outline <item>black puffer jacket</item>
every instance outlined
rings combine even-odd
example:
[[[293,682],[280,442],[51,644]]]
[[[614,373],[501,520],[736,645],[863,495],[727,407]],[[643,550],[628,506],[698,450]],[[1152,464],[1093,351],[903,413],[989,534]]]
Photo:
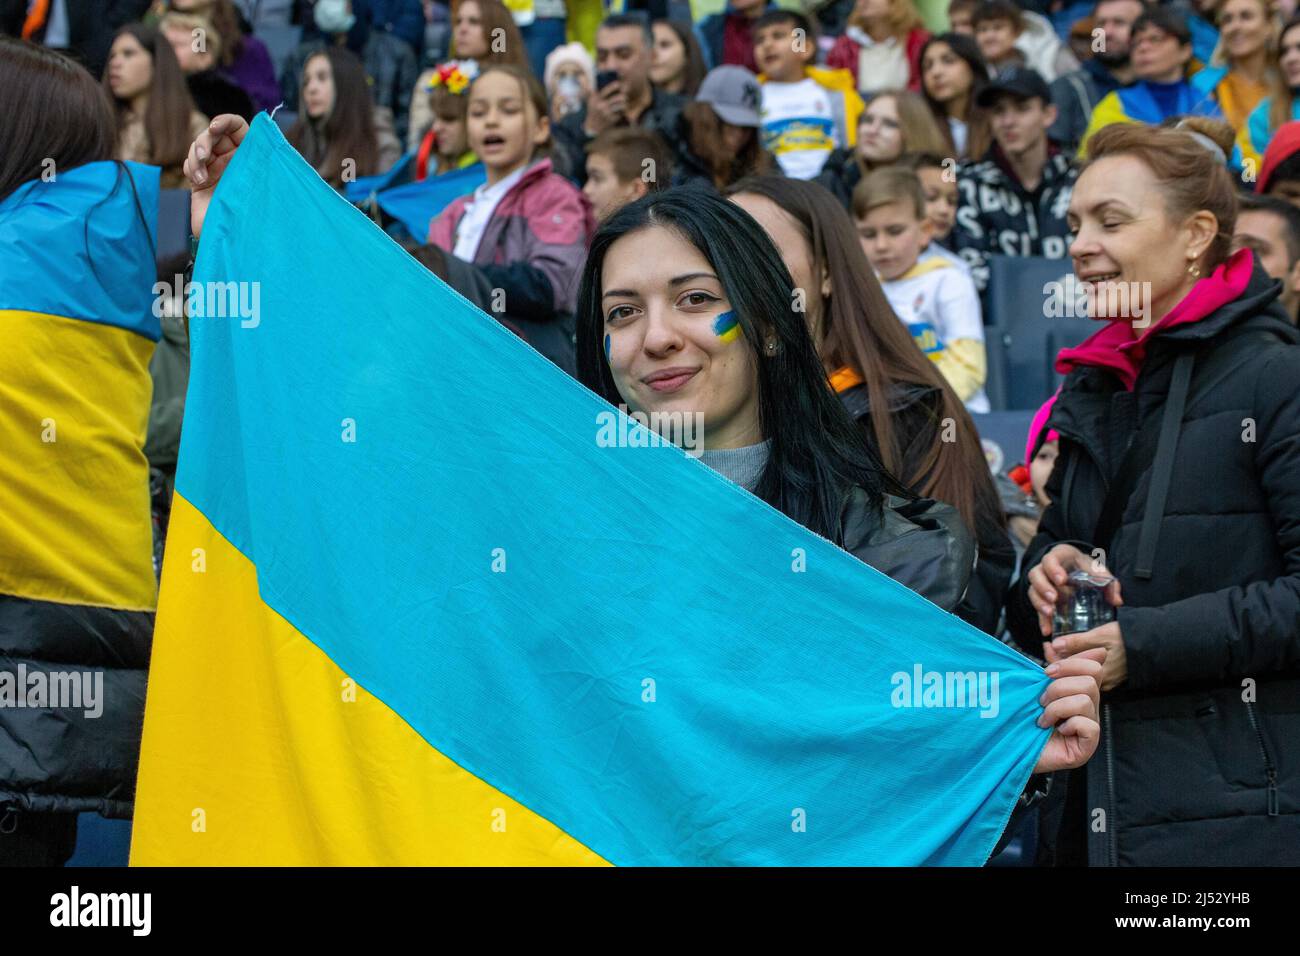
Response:
[[[0,674],[26,677],[25,693],[39,680],[52,690],[53,682],[72,670],[96,689],[102,673],[102,690],[93,708],[0,706],[0,826],[9,809],[34,813],[98,812],[107,817],[129,818],[132,811],[154,613],[61,604],[0,595]]]
[[[1025,557],[1029,569],[1058,541],[1090,550],[1104,500],[1130,439],[1140,432],[1163,437],[1142,442],[1154,452],[1144,457],[1106,553],[1108,566],[1122,583],[1124,603],[1117,616],[1126,649],[1127,680],[1103,696],[1101,748],[1086,768],[1072,772],[1055,861],[1099,865],[1189,865],[1300,864],[1300,350],[1297,335],[1276,300],[1280,288],[1257,264],[1242,296],[1197,321],[1154,336],[1134,390],[1128,393],[1109,370],[1088,366],[1070,372],[1049,421],[1061,434],[1060,453],[1046,491],[1053,500]],[[1013,632],[1024,649],[1039,655],[1042,642],[1024,579],[1015,587],[1009,609]]]

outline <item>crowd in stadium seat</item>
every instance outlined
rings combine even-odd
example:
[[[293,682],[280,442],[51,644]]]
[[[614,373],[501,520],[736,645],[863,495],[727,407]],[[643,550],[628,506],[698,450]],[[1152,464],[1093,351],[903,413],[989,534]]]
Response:
[[[1180,235],[1207,256],[1205,279],[1246,297],[1261,273],[1279,282],[1278,304],[1293,325],[1300,310],[1300,20],[1294,0],[1094,0],[729,0],[85,0],[0,0],[0,33],[61,51],[90,70],[114,116],[113,157],[161,167],[163,190],[195,189],[193,145],[212,128],[241,129],[265,110],[321,178],[364,210],[424,265],[571,375],[581,376],[584,268],[597,230],[629,228],[620,211],[653,209],[657,197],[723,196],[762,227],[784,262],[828,380],[871,453],[907,491],[952,506],[979,547],[970,586],[950,608],[977,627],[1050,660],[1034,617],[1049,586],[1020,572],[1088,537],[1125,449],[1102,432],[1098,378],[1115,375],[1130,394],[1119,431],[1135,433],[1145,339],[1077,311],[1076,279],[1096,293],[1108,274],[1086,271],[1090,242],[1129,221],[1077,201],[1089,163],[1143,163],[1156,191],[1194,216],[1211,203],[1220,232],[1198,247],[1194,224]],[[183,411],[188,346],[178,298],[154,361],[154,417],[148,436],[161,529]],[[190,200],[174,192],[158,230],[158,275],[166,283],[192,263],[171,238],[188,235]],[[1153,669],[1169,663],[1146,643],[1161,624],[1134,611],[1125,629],[1150,656],[1134,665],[1146,687],[1161,688]],[[1162,150],[1200,168],[1208,197],[1188,198],[1155,156]],[[1136,598],[1173,607],[1211,589],[1197,582],[1192,595],[1164,585]],[[1195,382],[1165,377],[1159,395],[1172,389],[1190,409],[1200,396]],[[1212,291],[1188,295],[1202,321],[1223,307]],[[1051,846],[1056,861],[1083,861],[1091,851],[1067,841]],[[1254,581],[1298,571],[1281,560],[1259,560]],[[1261,620],[1289,613],[1254,590]],[[1174,541],[1205,540],[1176,530],[1159,554],[1174,563]],[[1247,510],[1266,513],[1262,492]]]

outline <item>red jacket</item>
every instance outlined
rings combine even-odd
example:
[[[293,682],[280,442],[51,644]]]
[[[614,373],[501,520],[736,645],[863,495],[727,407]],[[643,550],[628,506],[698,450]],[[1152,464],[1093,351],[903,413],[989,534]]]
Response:
[[[826,63],[828,67],[849,69],[853,76],[855,87],[858,87],[858,72],[860,44],[846,35],[841,35],[828,53]],[[930,37],[930,32],[918,26],[909,33],[904,44],[905,54],[909,67],[909,78],[906,89],[913,91],[921,91],[921,76],[920,59],[922,47]]]

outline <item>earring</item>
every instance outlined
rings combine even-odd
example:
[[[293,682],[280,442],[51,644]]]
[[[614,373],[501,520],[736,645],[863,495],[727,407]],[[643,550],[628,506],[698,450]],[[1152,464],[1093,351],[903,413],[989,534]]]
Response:
[[[1189,265],[1187,272],[1193,277],[1196,278],[1200,278],[1200,270],[1199,265],[1193,263]]]
[[[766,344],[766,353],[770,356],[775,356],[777,349],[777,344],[775,340],[769,339]]]

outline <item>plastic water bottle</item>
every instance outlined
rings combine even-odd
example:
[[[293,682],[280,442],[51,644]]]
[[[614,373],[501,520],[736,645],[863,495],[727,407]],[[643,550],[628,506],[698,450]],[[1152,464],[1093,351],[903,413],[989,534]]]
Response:
[[[1115,609],[1106,599],[1104,591],[1113,581],[1113,577],[1076,570],[1069,574],[1067,584],[1059,588],[1053,615],[1053,637],[1087,631],[1100,626],[1115,619]]]

